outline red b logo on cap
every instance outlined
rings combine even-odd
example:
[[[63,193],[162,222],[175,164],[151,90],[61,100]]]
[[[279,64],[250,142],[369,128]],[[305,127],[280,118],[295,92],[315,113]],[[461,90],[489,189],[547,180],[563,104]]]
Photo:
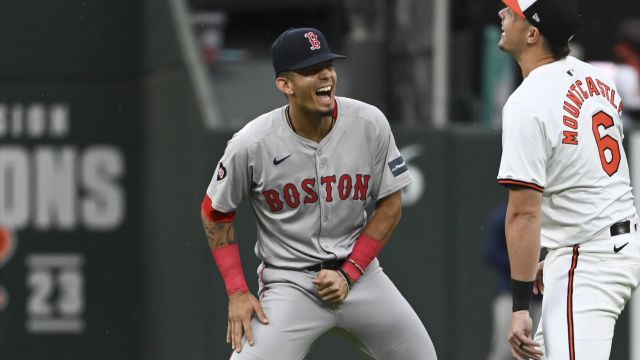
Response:
[[[316,34],[312,32],[309,32],[304,35],[309,41],[309,42],[311,45],[310,49],[313,50],[314,50],[320,49],[320,42]]]

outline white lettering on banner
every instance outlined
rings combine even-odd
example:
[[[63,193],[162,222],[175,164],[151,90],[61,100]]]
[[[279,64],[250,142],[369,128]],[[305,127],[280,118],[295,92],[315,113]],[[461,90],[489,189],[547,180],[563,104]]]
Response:
[[[124,223],[126,215],[126,190],[123,183],[126,173],[126,157],[118,145],[105,143],[104,139],[91,142],[78,136],[71,137],[70,108],[67,104],[23,103],[0,103],[0,225],[14,234],[25,228],[32,232],[57,230],[72,233],[82,230],[105,232],[117,230]],[[73,245],[71,249],[46,246],[45,250],[39,245],[49,242],[50,238],[36,237],[35,241],[23,249],[26,271],[20,272],[26,292],[20,290],[16,299],[24,301],[24,327],[28,334],[50,334],[83,335],[87,327],[87,310],[84,267],[92,253]],[[0,285],[0,311],[13,309],[8,305],[9,290]],[[83,244],[89,239],[72,236],[62,236],[72,240],[75,245]],[[70,241],[64,241],[59,244],[67,247]],[[95,134],[88,134],[93,139]]]
[[[47,105],[40,103],[34,103],[26,105],[20,103],[9,105],[0,103],[0,138],[8,137],[11,138],[20,138],[24,137],[32,139],[40,139],[45,137],[54,138],[61,138],[67,136],[69,132],[69,110],[67,104],[57,104]]]
[[[40,229],[52,229],[52,224],[56,223],[59,229],[69,230],[76,227],[76,216],[74,209],[76,182],[75,166],[76,162],[76,151],[69,146],[64,147],[58,150],[50,146],[36,148],[34,156],[35,160],[35,205],[33,213],[35,213],[35,228]]]
[[[90,230],[103,231],[113,230],[123,222],[126,208],[124,190],[120,182],[125,170],[124,157],[121,151],[114,146],[98,145],[79,150],[76,146],[37,146],[31,151],[21,145],[0,146],[0,223],[9,228],[19,230],[32,224],[35,230],[72,230],[81,225]]]
[[[84,256],[76,253],[63,253],[59,254],[31,254],[25,259],[28,272],[27,285],[29,292],[26,309],[27,317],[25,325],[29,333],[83,333],[85,322],[83,318],[85,306],[83,264],[84,266]]]
[[[0,223],[7,227],[12,228],[18,226],[23,226],[27,223],[29,216],[29,194],[28,169],[29,165],[28,156],[25,150],[20,147],[12,146],[8,146],[0,148]]]
[[[81,173],[82,183],[88,194],[83,200],[81,211],[87,228],[95,230],[108,230],[116,227],[121,224],[124,218],[125,206],[124,193],[115,181],[124,175],[124,157],[118,149],[108,146],[95,146],[85,153],[81,165]]]

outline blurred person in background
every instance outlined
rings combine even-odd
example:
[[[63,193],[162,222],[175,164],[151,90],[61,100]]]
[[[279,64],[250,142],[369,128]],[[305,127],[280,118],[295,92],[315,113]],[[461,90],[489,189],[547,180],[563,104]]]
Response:
[[[485,254],[485,260],[497,276],[497,287],[495,296],[492,302],[492,324],[491,343],[489,353],[485,359],[489,360],[513,360],[509,345],[504,335],[508,333],[511,321],[512,307],[512,296],[510,269],[505,232],[505,222],[507,205],[503,204],[491,212],[487,219],[485,226],[486,231]],[[533,329],[537,326],[541,310],[542,295],[535,295],[530,306],[530,314],[533,321]]]
[[[211,250],[225,282],[229,299],[227,340],[234,351],[231,359],[263,359],[298,360],[305,357],[315,340],[331,328],[339,327],[353,335],[361,344],[363,350],[379,360],[436,360],[436,353],[428,333],[416,313],[383,271],[377,257],[401,219],[401,190],[412,182],[407,166],[398,150],[387,119],[379,109],[362,102],[336,95],[337,75],[332,62],[345,56],[332,53],[323,34],[314,28],[288,29],[278,37],[271,47],[276,86],[288,98],[288,104],[263,115],[250,122],[229,141],[208,188],[202,207],[202,219]],[[250,199],[258,229],[255,254],[263,262],[259,267],[259,300],[249,291],[243,272],[233,223],[236,209],[246,196]],[[375,209],[369,218],[366,212],[367,203],[375,203]]]
[[[633,18],[623,21],[620,25],[618,30],[619,34],[619,40],[614,49],[615,54],[618,65],[614,81],[617,85],[624,103],[624,115],[623,120],[630,125],[637,126],[640,121],[640,18]]]

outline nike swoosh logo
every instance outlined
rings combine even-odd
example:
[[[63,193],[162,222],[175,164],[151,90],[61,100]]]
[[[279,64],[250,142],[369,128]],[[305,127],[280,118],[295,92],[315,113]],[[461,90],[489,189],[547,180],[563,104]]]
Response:
[[[623,246],[618,247],[614,245],[614,252],[617,253],[623,249],[623,248],[627,246],[629,242],[626,243],[622,245]]]
[[[280,159],[277,159],[277,157],[274,157],[273,162],[274,165],[278,165],[284,161],[292,155],[290,154]]]

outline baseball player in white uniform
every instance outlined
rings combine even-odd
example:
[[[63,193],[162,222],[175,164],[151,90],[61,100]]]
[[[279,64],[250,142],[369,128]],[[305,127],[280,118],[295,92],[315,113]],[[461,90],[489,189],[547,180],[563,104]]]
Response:
[[[509,341],[513,355],[518,359],[608,359],[616,320],[640,280],[640,235],[625,152],[622,144],[623,130],[620,118],[623,104],[614,83],[596,68],[569,55],[568,45],[577,23],[578,10],[570,0],[502,0],[508,6],[499,12],[504,32],[498,46],[513,56],[521,68],[524,80],[509,98],[503,109],[503,150],[497,182],[510,188],[505,230],[507,238],[513,289],[513,309]],[[531,339],[531,322],[528,309],[531,292],[544,292],[541,320],[535,338]],[[539,264],[540,245],[549,250],[545,260]]]
[[[337,76],[331,61],[345,57],[331,52],[323,33],[310,27],[286,30],[273,44],[271,50],[277,87],[288,99],[288,104],[256,118],[231,138],[207,190],[202,209],[202,218],[211,250],[224,279],[229,297],[229,310],[227,340],[234,350],[231,359],[302,360],[316,339],[333,327],[343,328],[359,339],[368,353],[377,359],[436,359],[436,353],[427,331],[414,311],[383,271],[376,258],[399,221],[401,213],[401,189],[411,182],[407,166],[397,148],[387,118],[375,107],[355,100],[335,96]],[[256,256],[263,262],[258,268],[259,282],[259,301],[248,290],[241,265],[233,224],[236,209],[245,197],[249,198],[257,224]],[[368,220],[365,207],[370,201],[375,203],[375,210]]]

